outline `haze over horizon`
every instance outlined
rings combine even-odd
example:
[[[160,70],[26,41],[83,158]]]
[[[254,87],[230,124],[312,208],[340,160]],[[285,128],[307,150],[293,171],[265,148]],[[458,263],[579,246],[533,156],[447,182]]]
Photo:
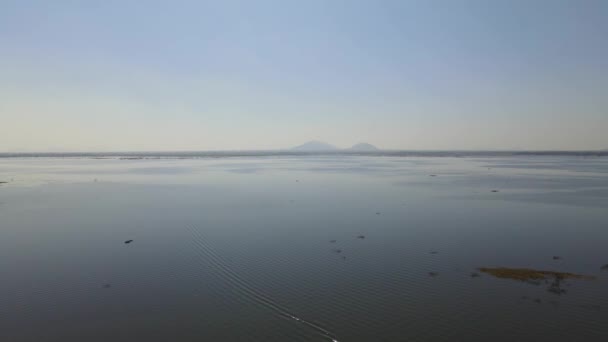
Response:
[[[0,6],[0,152],[133,151],[256,150],[290,148],[314,139],[342,147],[365,141],[383,149],[428,150],[596,150],[608,148],[608,2],[597,0],[481,1],[184,1],[168,2],[102,1],[6,1]]]

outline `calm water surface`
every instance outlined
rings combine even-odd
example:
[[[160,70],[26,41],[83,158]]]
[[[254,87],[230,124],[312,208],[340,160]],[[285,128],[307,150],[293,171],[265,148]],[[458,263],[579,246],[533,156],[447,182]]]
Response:
[[[546,156],[479,157],[263,156],[185,159],[0,158],[0,197],[0,341],[391,341],[608,341],[608,270],[600,270],[608,261],[608,157]],[[523,267],[595,275],[596,280],[568,280],[563,287],[567,292],[560,295],[547,291],[547,285],[471,275],[479,267]]]

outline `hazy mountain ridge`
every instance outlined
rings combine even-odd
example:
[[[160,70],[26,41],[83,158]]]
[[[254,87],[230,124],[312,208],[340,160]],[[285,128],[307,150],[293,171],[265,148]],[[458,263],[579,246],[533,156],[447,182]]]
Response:
[[[338,150],[338,148],[334,146],[324,142],[318,141],[310,141],[292,148],[292,150],[305,151],[325,151]]]
[[[379,149],[375,146],[371,144],[367,143],[358,143],[349,148],[349,150],[358,151],[378,151]]]
[[[339,148],[333,145],[329,144],[325,142],[317,141],[313,140],[297,146],[292,148],[291,150],[302,151],[337,151],[341,150],[356,151],[378,151],[379,149],[375,146],[371,144],[367,143],[358,143],[349,148]]]

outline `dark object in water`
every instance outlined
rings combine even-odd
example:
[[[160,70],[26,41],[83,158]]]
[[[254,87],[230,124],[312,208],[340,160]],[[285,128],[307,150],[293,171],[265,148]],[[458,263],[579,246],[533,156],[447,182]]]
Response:
[[[480,277],[480,274],[475,272],[473,272],[469,275],[473,278]]]
[[[296,182],[299,182],[299,180],[296,180]]]
[[[103,287],[105,289],[111,288],[111,284],[104,284]]]
[[[381,213],[380,212],[376,212],[376,215],[380,215]]]
[[[430,277],[434,277],[438,276],[438,273],[436,272],[428,272],[428,274]]]
[[[604,265],[599,269],[603,270],[608,271],[608,264],[606,264]]]
[[[341,257],[343,258],[341,259],[346,260],[346,257],[344,256]]]
[[[135,240],[130,239],[128,240],[127,240],[123,243],[128,244],[129,244],[133,242]]]
[[[430,254],[438,254],[438,252],[436,251],[431,251]]]
[[[365,236],[364,235],[360,235],[356,237],[359,239],[365,239]]]
[[[342,250],[340,249],[334,249],[332,250],[333,252],[338,254],[342,252]]]
[[[328,242],[332,243],[336,243],[338,241],[336,240],[331,240]]]
[[[559,284],[555,285],[552,284],[552,285],[547,288],[547,291],[555,294],[560,295],[565,294],[567,291],[559,286]]]
[[[541,304],[541,299],[540,298],[536,298],[535,300],[534,298],[534,302],[539,303],[537,304]]]
[[[496,193],[500,191],[497,190],[491,190],[491,192]]]
[[[9,183],[5,181],[0,181],[0,185],[3,184]]]
[[[559,256],[553,256],[553,260],[561,260],[561,257]]]
[[[436,177],[438,175],[432,174],[428,176],[432,177]]]
[[[566,290],[561,287],[561,281],[564,279],[560,276],[555,276],[555,278],[553,282],[552,282],[546,290],[550,292],[558,295],[565,294]]]

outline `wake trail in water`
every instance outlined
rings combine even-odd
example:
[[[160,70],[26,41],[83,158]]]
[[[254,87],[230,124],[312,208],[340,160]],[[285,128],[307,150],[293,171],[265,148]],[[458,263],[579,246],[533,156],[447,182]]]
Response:
[[[328,338],[333,342],[338,342],[337,337],[332,333],[326,329],[316,324],[297,316],[284,307],[278,304],[246,281],[242,278],[223,261],[210,245],[205,242],[206,239],[202,236],[201,232],[193,227],[188,227],[192,233],[194,239],[194,243],[199,247],[198,251],[212,264],[223,277],[228,282],[233,286],[263,306],[274,311],[283,316],[305,325],[314,330],[321,335]]]

